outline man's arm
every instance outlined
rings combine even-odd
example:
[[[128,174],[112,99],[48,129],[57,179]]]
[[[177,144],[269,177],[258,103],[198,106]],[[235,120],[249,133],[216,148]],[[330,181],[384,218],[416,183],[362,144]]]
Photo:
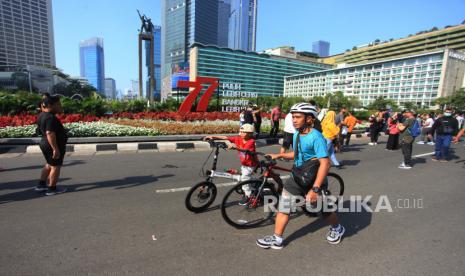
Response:
[[[277,159],[281,158],[290,160],[294,159],[294,153],[295,152],[291,151],[286,153],[270,154],[266,154],[269,156],[273,159]]]
[[[462,128],[457,135],[453,138],[453,142],[457,143],[459,141],[460,137],[464,135],[465,133],[465,128]]]
[[[315,181],[313,185],[313,187],[321,188],[322,185],[325,179],[326,178],[330,168],[330,163],[329,158],[325,157],[327,158],[320,158],[319,160],[320,164]],[[315,202],[317,200],[318,194],[316,193],[311,189],[307,194],[306,196],[306,200],[311,202]]]
[[[47,140],[50,145],[51,146],[53,151],[53,155],[52,157],[53,159],[57,159],[60,157],[60,153],[58,147],[56,139],[56,133],[51,131],[46,131]]]
[[[204,136],[204,140],[211,140],[209,139],[218,140],[228,140],[228,137],[226,136],[206,136],[205,138]]]

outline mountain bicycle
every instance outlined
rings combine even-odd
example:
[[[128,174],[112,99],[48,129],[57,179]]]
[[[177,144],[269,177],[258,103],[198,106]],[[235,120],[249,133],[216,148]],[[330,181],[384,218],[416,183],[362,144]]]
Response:
[[[283,187],[282,181],[279,176],[274,170],[278,170],[291,173],[291,169],[281,167],[277,166],[277,162],[265,154],[257,152],[257,156],[263,156],[264,160],[259,160],[259,166],[262,170],[262,176],[258,179],[253,179],[240,182],[231,188],[226,194],[221,204],[221,212],[224,219],[229,225],[239,229],[250,228],[258,226],[271,218],[275,213],[271,211],[277,209],[279,196]],[[322,196],[327,196],[331,195],[338,196],[342,196],[344,192],[344,181],[338,174],[329,172],[326,180],[326,184],[322,191]],[[246,184],[250,185],[252,193],[247,199],[247,204],[240,204],[244,199],[244,193],[241,187]],[[273,205],[264,201],[268,197],[274,197]],[[303,207],[304,212],[314,217],[316,213],[312,213]],[[265,204],[269,204],[268,207],[272,207],[269,211],[265,211]],[[277,186],[269,182],[270,178],[277,182]]]

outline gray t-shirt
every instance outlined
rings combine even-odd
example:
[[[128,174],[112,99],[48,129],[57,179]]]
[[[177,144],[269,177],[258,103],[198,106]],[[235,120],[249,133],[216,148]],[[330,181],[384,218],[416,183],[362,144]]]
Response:
[[[412,140],[413,142],[413,137],[408,129],[414,126],[415,119],[409,118],[408,119],[404,119],[406,120],[402,123],[406,128],[405,127],[404,131],[400,132],[399,138],[401,142],[402,141],[403,141],[405,136],[405,140],[408,141]]]
[[[335,118],[335,124],[338,125],[344,121],[344,114],[339,113]]]

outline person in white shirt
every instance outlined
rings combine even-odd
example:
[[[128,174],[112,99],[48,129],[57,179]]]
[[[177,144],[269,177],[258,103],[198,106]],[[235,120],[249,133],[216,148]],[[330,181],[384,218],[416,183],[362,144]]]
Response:
[[[434,119],[432,118],[431,114],[425,114],[425,118],[426,118],[422,128],[420,140],[417,144],[423,144],[427,143],[429,145],[435,145],[434,141],[433,140],[432,127],[434,123]]]
[[[292,145],[294,133],[297,131],[294,127],[291,113],[288,113],[285,118],[284,123],[283,142],[280,151],[280,153],[285,153],[290,147]]]

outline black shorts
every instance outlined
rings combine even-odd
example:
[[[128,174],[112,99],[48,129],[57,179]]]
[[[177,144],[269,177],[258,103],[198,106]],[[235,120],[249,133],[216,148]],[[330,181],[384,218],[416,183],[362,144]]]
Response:
[[[39,146],[48,165],[53,166],[62,166],[63,164],[64,157],[66,152],[66,146],[59,147],[60,157],[57,159],[53,159],[53,150],[50,145],[46,142],[41,142]]]
[[[283,135],[283,140],[282,147],[286,149],[287,150],[292,146],[293,142],[293,138],[294,134],[286,132],[284,132]]]
[[[291,174],[290,178],[284,183],[284,187],[282,195],[280,200],[279,211],[283,213],[290,213],[293,208],[293,204],[297,204],[296,203],[294,196],[301,196],[305,197],[310,190],[313,186],[313,182],[309,185],[303,185],[299,183],[294,178]],[[318,206],[315,202],[310,205],[315,212],[325,218],[334,212],[332,211],[325,210],[322,206]],[[322,199],[323,190],[327,189],[327,181],[324,182],[319,193],[319,198]],[[305,204],[309,204],[308,202]]]
[[[306,195],[310,190],[313,186],[314,183],[301,183],[301,181],[296,181],[292,174],[290,176],[284,184],[283,186],[286,191],[292,195],[297,196]],[[323,190],[327,188],[327,181],[326,181],[321,185],[321,190]]]

